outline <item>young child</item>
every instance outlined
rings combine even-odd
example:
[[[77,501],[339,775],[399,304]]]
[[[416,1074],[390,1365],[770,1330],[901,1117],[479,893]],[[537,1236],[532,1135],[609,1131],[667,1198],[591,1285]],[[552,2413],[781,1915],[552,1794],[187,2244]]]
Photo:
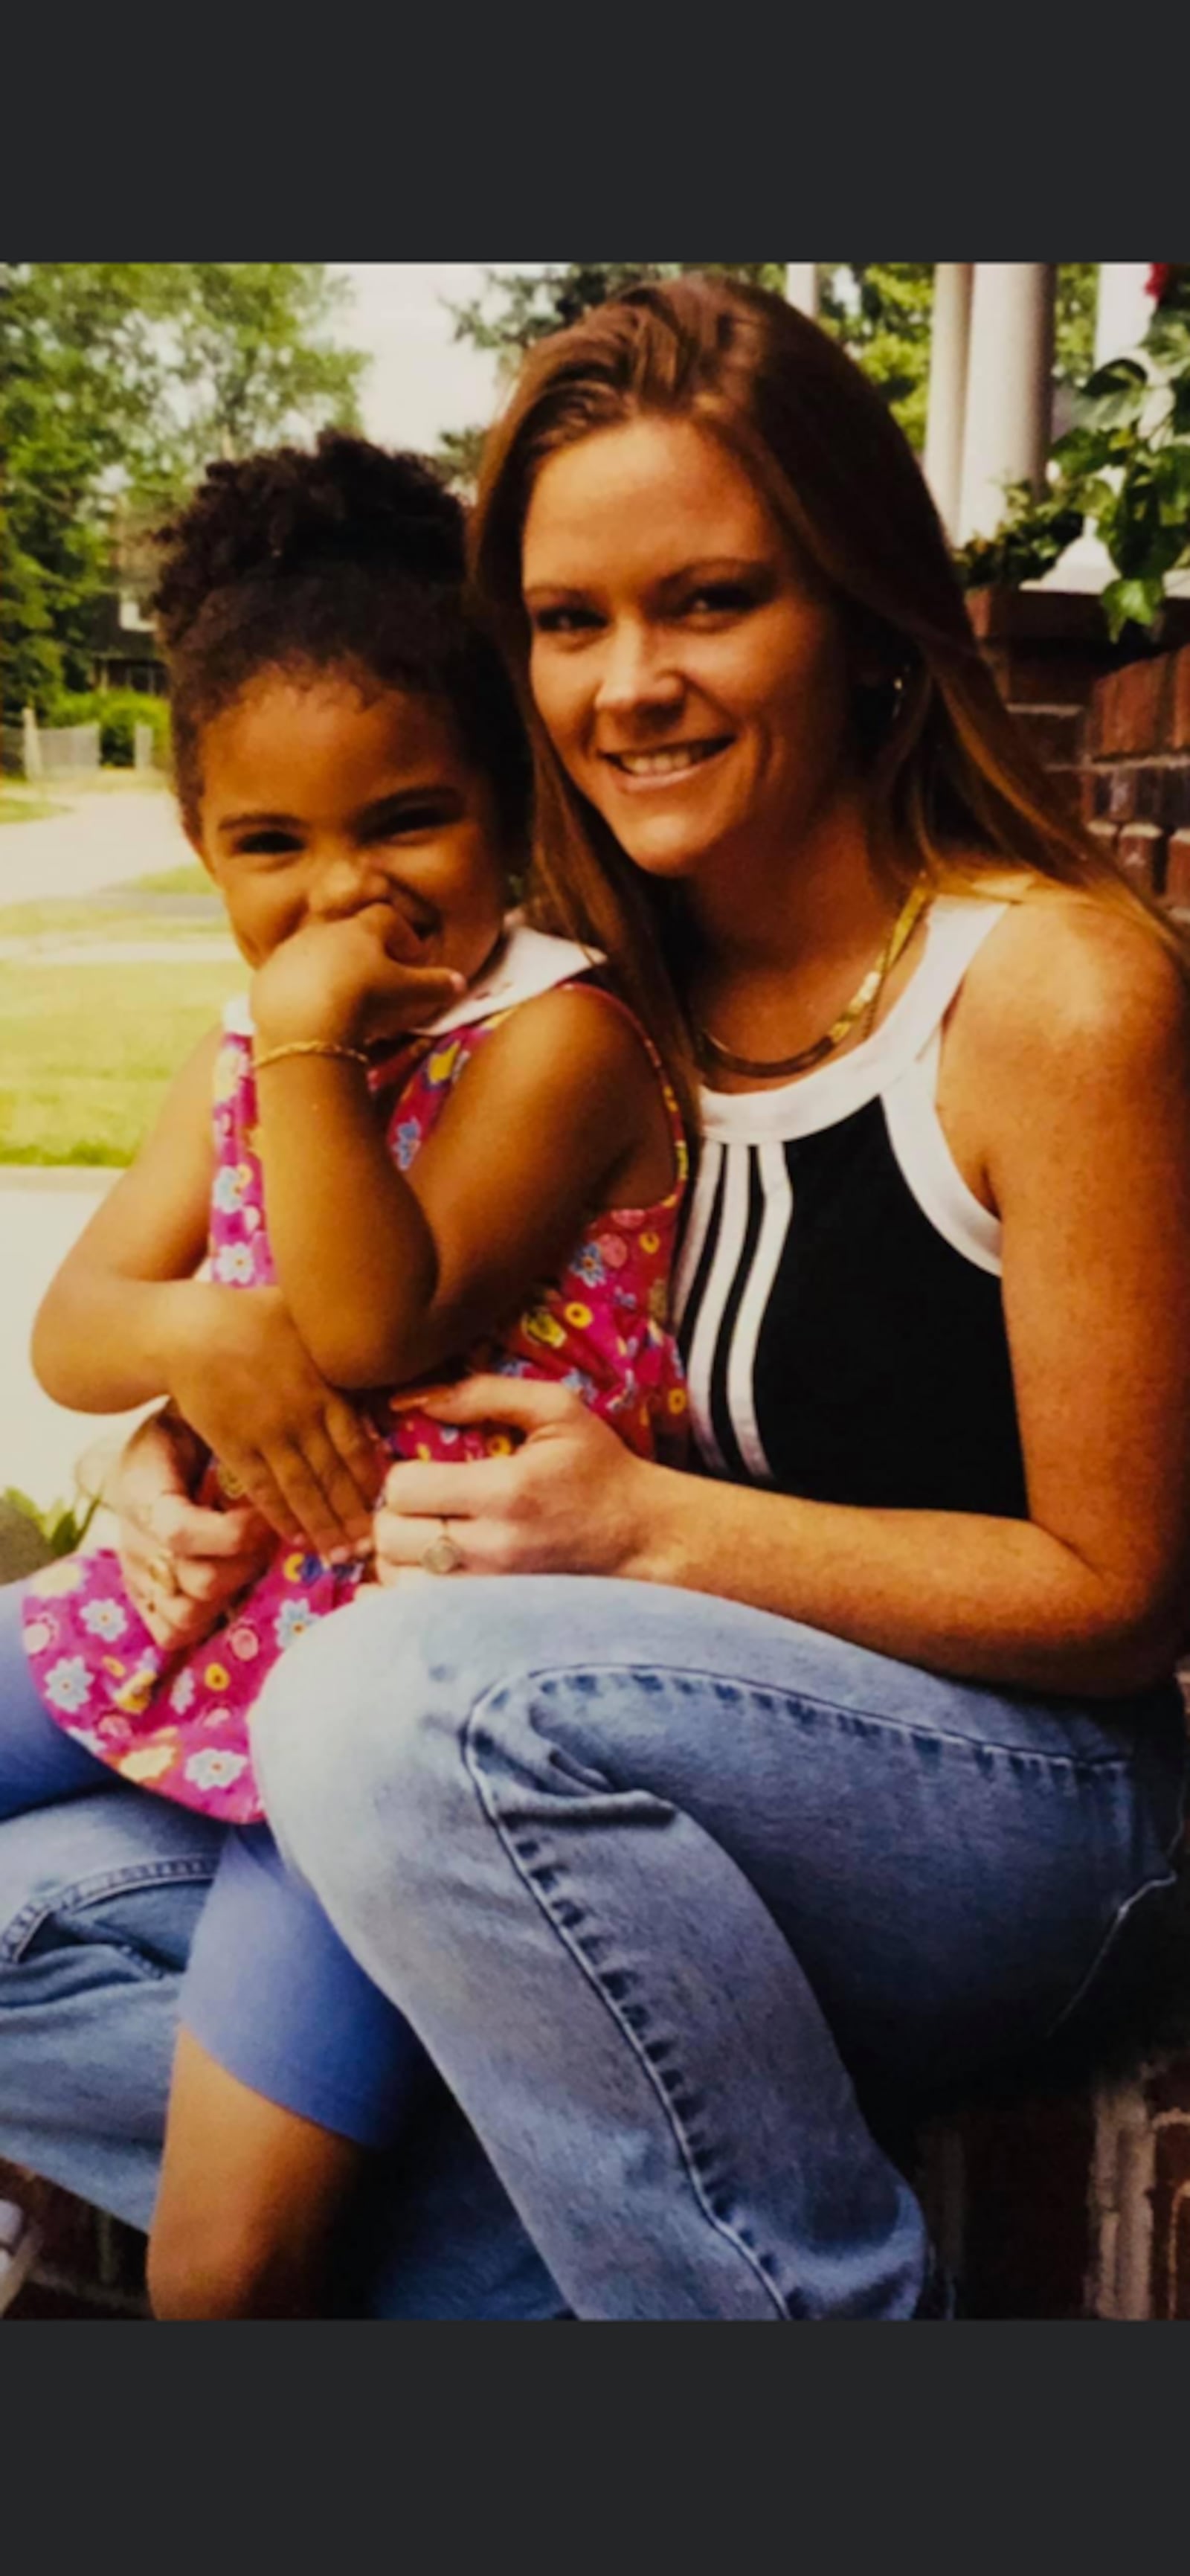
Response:
[[[58,1400],[97,1411],[130,1402],[125,1322],[151,1347],[148,1309],[210,1256],[209,1288],[278,1291],[313,1363],[334,1388],[356,1391],[388,1456],[484,1456],[509,1436],[449,1429],[391,1391],[479,1365],[571,1385],[643,1455],[680,1446],[685,1400],[666,1310],[668,1268],[686,1164],[675,1100],[640,1026],[592,974],[586,953],[507,918],[510,874],[522,864],[525,747],[503,671],[465,612],[462,510],[423,465],[329,433],[313,455],[291,450],[215,468],[170,535],[158,605],[169,660],[178,786],[186,830],[224,901],[251,987],[176,1082],[154,1135],[102,1207],[43,1305],[33,1345],[40,1380]],[[300,1494],[266,1569],[198,1647],[170,1655],[137,1613],[114,1551],[68,1559],[20,1589],[26,1671],[7,1650],[0,1665],[0,1814],[94,1787],[99,1769],[247,1830],[229,1838],[188,1973],[150,2275],[158,2314],[309,2314],[359,2150],[391,2142],[424,2062],[408,2028],[352,1963],[306,1892],[284,1872],[261,1820],[248,1721],[266,1673],[307,1627],[354,1596],[366,1561],[345,1546],[320,1555],[301,1526]],[[80,1308],[77,1280],[88,1264],[109,1275],[108,1332]]]

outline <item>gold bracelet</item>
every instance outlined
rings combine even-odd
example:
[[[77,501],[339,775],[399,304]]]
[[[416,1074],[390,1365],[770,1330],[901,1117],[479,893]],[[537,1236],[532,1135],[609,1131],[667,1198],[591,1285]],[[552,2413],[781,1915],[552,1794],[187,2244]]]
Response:
[[[306,1056],[327,1057],[357,1063],[366,1069],[370,1068],[371,1060],[367,1052],[349,1045],[335,1042],[310,1040],[288,1042],[254,1056],[254,1071],[259,1070],[286,1058]]]

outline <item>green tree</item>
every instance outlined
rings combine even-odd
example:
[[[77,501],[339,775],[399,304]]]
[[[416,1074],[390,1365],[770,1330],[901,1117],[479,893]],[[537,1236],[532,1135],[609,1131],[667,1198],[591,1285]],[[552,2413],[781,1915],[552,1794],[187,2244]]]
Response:
[[[820,318],[882,393],[913,446],[919,451],[924,446],[934,282],[934,264],[836,264],[824,264],[819,273]]]
[[[125,525],[142,522],[188,489],[208,460],[335,420],[355,426],[363,357],[332,343],[342,295],[320,263],[10,263],[0,265],[0,649],[6,714],[27,703],[48,714],[60,689],[86,687],[94,601],[111,583],[112,519],[118,508]]]
[[[163,381],[166,398],[159,465],[163,480],[193,480],[211,457],[238,455],[328,425],[359,427],[359,388],[367,357],[337,344],[332,335],[351,293],[346,281],[333,279],[323,263],[208,263],[161,265],[157,295]]]

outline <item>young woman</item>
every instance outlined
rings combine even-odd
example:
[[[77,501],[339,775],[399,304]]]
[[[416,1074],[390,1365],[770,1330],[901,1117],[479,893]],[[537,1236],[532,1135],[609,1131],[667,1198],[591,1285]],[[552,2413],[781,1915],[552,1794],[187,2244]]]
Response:
[[[474,539],[477,574],[525,697],[537,759],[541,864],[554,922],[622,952],[634,926],[637,1007],[702,1092],[704,1143],[678,1288],[703,1479],[632,1459],[563,1392],[472,1383],[438,1408],[454,1426],[500,1410],[525,1445],[475,1468],[400,1463],[377,1525],[381,1576],[418,1560],[445,1519],[464,1574],[356,1627],[332,1764],[318,1723],[336,1640],[310,1637],[265,1690],[256,1742],[273,1821],[349,1947],[411,2020],[469,2117],[570,2305],[581,2318],[912,2317],[932,2298],[922,2215],[859,2107],[878,2093],[973,2077],[1054,2031],[1145,1894],[1168,1882],[1182,1812],[1185,1736],[1170,1673],[1186,1620],[1190,1530],[1190,1067],[1185,979],[1174,941],[1057,811],[975,653],[939,527],[910,454],[873,391],[821,334],[773,298],[690,280],[609,305],[532,356],[486,458]]]

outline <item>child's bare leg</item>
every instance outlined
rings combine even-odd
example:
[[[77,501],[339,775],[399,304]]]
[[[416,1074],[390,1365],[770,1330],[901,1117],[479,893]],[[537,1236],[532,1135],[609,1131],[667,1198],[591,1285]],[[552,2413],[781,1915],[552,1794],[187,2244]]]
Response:
[[[152,2310],[159,2319],[288,2318],[326,2314],[330,2259],[343,2206],[367,2159],[367,2149],[267,2100],[230,2075],[183,2028],[176,2050],[160,2189],[150,2239],[148,2273]]]

